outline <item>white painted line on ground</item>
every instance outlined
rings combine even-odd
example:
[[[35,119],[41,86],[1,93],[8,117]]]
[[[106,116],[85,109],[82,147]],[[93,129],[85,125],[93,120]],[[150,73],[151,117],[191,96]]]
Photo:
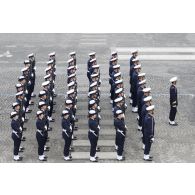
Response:
[[[22,47],[27,48],[35,48],[35,46],[31,45],[25,45]]]
[[[83,38],[79,40],[82,42],[89,42],[89,41],[93,42],[100,41],[105,42],[107,40],[105,39],[91,38],[84,38],[83,40]]]
[[[179,53],[195,53],[195,47],[134,47],[136,48],[130,47],[114,47],[110,49],[112,50],[110,51],[114,51],[115,50],[119,52],[123,52],[127,53],[126,52],[130,54],[134,49],[137,49],[140,53],[143,52],[155,52],[157,53],[162,52]]]
[[[79,44],[84,45],[105,45],[107,43],[103,42],[82,42]]]
[[[179,60],[177,61],[182,60],[195,60],[195,55],[139,55],[139,59],[142,60]],[[119,53],[118,58],[121,60],[128,60],[130,59],[130,55],[120,55]]]
[[[14,45],[5,45],[5,47],[10,48],[16,48],[18,46]]]
[[[103,34],[82,34],[82,37],[107,37],[107,35]]]
[[[0,61],[1,64],[6,63],[10,63],[7,61]]]

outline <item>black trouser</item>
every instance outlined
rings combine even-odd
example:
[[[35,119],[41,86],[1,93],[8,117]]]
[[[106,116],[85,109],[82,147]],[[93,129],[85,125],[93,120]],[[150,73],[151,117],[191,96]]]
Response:
[[[133,99],[132,107],[136,107],[137,105],[137,93],[136,89],[133,89],[132,92],[132,101]]]
[[[17,134],[17,135],[14,133],[12,133],[12,138],[14,142],[14,150],[13,151],[14,155],[18,155],[21,142],[21,134]]]
[[[144,138],[145,142],[145,146],[144,153],[145,155],[149,155],[151,147],[152,144],[150,140],[152,139],[149,138]]]
[[[171,105],[169,117],[170,121],[174,121],[175,119],[176,114],[177,110],[177,107],[172,107]]]
[[[87,76],[90,83],[91,81],[90,72],[88,71],[87,70]]]
[[[142,109],[141,104],[138,104],[138,114],[139,118],[138,123],[139,126],[142,126],[142,120],[141,111]]]
[[[40,134],[39,132],[36,132],[36,137],[38,144],[38,154],[39,156],[43,155],[44,151],[45,140],[46,140],[44,133]]]
[[[64,156],[67,157],[69,156],[70,152],[70,150],[69,152],[70,148],[72,137],[71,139],[72,134],[70,133],[65,133],[63,130],[62,135],[63,139],[65,140],[64,151]]]
[[[50,118],[52,116],[53,108],[53,99],[50,103],[50,109],[48,115]]]
[[[123,134],[117,131],[116,134],[116,139],[118,148],[117,152],[118,156],[122,156],[124,148],[125,137],[125,132],[123,132],[124,135],[121,135]]]
[[[97,136],[93,134],[93,133],[89,131],[88,133],[88,137],[91,145],[90,151],[90,155],[91,157],[95,157],[97,144],[98,140],[98,134]]]

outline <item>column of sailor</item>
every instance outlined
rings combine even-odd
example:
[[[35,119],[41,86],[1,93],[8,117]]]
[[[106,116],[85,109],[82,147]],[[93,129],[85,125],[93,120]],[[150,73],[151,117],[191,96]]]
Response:
[[[119,162],[125,160],[124,151],[124,146],[127,128],[125,124],[125,112],[127,108],[127,106],[125,102],[126,96],[125,96],[123,79],[120,70],[120,66],[118,62],[117,52],[112,52],[109,64],[109,74],[110,80],[109,78],[110,90],[110,102],[112,106],[113,117],[114,121],[114,126],[116,131],[115,142],[115,146],[116,154],[117,152],[116,158]]]
[[[77,138],[74,134],[74,131],[78,131],[78,127],[74,124],[79,121],[78,120],[77,116],[76,118],[77,104],[77,92],[78,94],[77,85],[77,80],[76,73],[77,69],[76,58],[76,52],[72,52],[68,54],[70,58],[67,62],[68,63],[67,70],[67,85],[68,89],[66,93],[65,100],[65,107],[63,111],[62,112],[62,118],[61,122],[62,130],[62,136],[65,142],[64,147],[63,155],[65,161],[70,161],[72,160],[71,151],[74,151],[73,144],[73,140],[77,140]]]
[[[54,103],[54,98],[58,95],[55,93],[55,89],[56,69],[56,56],[55,52],[53,52],[47,55],[49,55],[49,60],[47,63],[47,67],[45,70],[44,82],[42,84],[42,88],[39,94],[38,110],[36,114],[37,119],[36,122],[36,126],[37,130],[36,133],[36,137],[38,145],[38,159],[41,161],[47,161],[47,157],[44,153],[44,152],[48,152],[50,149],[50,147],[46,146],[46,143],[49,142],[49,137],[48,132],[53,130],[51,126],[50,128],[50,123],[55,121],[56,120],[52,118],[52,114],[56,112],[53,108],[56,103],[55,101]]]
[[[13,159],[16,161],[20,161],[24,158],[19,155],[19,152],[23,152],[25,148],[21,146],[21,141],[25,141],[27,139],[23,136],[23,132],[27,129],[24,125],[28,120],[27,116],[26,118],[26,113],[31,113],[30,105],[34,105],[34,102],[32,101],[32,97],[35,97],[34,91],[35,81],[35,73],[36,69],[35,62],[35,56],[33,53],[28,55],[28,60],[24,60],[24,65],[25,67],[21,69],[22,75],[18,77],[18,83],[15,85],[16,89],[16,100],[12,105],[13,110],[10,115],[11,120],[12,136],[11,134],[14,144],[13,155]]]
[[[132,113],[137,113],[137,120],[138,126],[137,130],[142,132],[142,141],[143,145],[142,148],[144,151],[144,155],[143,159],[146,161],[152,161],[153,157],[150,154],[150,152],[151,146],[154,141],[154,129],[155,125],[154,116],[154,105],[152,105],[152,103],[151,88],[146,85],[147,81],[146,80],[146,73],[141,72],[142,68],[142,66],[138,57],[138,51],[136,50],[132,52],[132,55],[130,59],[130,69],[129,73],[130,79],[130,92],[129,96],[130,100],[130,104],[132,104]]]
[[[89,160],[92,162],[98,162],[98,157],[96,152],[100,152],[100,147],[98,147],[98,143],[100,127],[101,116],[100,115],[101,110],[100,105],[100,95],[101,97],[100,88],[101,84],[100,73],[100,65],[97,64],[96,53],[97,52],[92,52],[90,53],[89,54],[89,59],[87,63],[87,75],[89,82],[88,101],[88,127],[89,125],[88,137],[90,144],[90,155]]]

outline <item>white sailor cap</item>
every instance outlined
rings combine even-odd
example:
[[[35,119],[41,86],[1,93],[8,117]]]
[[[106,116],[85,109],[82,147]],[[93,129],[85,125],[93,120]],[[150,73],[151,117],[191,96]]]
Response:
[[[146,83],[146,79],[145,79],[141,81],[140,80],[139,85],[144,84]]]
[[[72,55],[76,55],[76,52],[74,51],[72,52],[70,52],[69,55],[72,56]]]
[[[91,78],[97,77],[99,75],[96,73],[92,74],[91,73]]]
[[[45,101],[40,101],[39,104],[39,106],[43,106],[47,104],[46,103]]]
[[[89,103],[89,105],[92,105],[96,103],[95,100],[90,100]]]
[[[141,68],[141,64],[134,66],[134,69],[138,69]]]
[[[91,91],[88,93],[88,96],[95,94],[96,94],[97,91],[95,90]]]
[[[14,102],[12,105],[13,109],[14,108],[19,105],[21,105],[17,102]]]
[[[19,76],[18,79],[18,81],[20,81],[26,78],[23,76]]]
[[[95,68],[93,69],[98,68],[101,66],[97,65],[93,65],[92,68]]]
[[[117,60],[117,58],[114,58],[110,59],[110,62],[113,62]]]
[[[30,68],[27,67],[25,67],[21,69],[21,72],[24,72],[28,70]]]
[[[51,77],[51,74],[47,74],[49,75],[44,76],[44,79],[47,79]]]
[[[114,69],[120,68],[120,65],[118,64],[116,65],[114,65],[113,68]]]
[[[68,104],[72,104],[72,100],[68,99],[64,102],[68,105]]]
[[[53,61],[52,59],[48,61],[47,64],[48,65],[49,65],[54,63],[54,59]]]
[[[29,60],[25,60],[24,63],[25,64],[30,64],[30,61]]]
[[[137,57],[132,60],[134,62],[139,61],[139,58]]]
[[[96,61],[96,58],[94,58],[90,60],[90,64],[91,63]]]
[[[152,100],[152,96],[148,96],[144,98],[144,102],[147,102]]]
[[[96,52],[93,52],[89,53],[89,56],[93,56],[96,55]]]
[[[177,77],[172,77],[170,80],[171,83],[177,81]]]
[[[140,73],[139,72],[138,77],[142,77],[146,75],[146,73]]]
[[[117,51],[113,51],[111,54],[112,56],[117,54]]]
[[[19,114],[15,111],[13,111],[12,113],[11,111],[10,118],[16,117],[15,116]]]
[[[73,93],[74,93],[74,89],[70,89],[72,90],[67,91],[67,95],[69,95]]]
[[[91,82],[90,87],[98,86],[97,85],[97,81],[96,81],[92,83]]]
[[[40,110],[36,112],[37,117],[38,116],[44,113],[43,112],[43,111]]]
[[[17,88],[19,88],[23,86],[23,85],[19,83],[14,86]]]
[[[119,94],[119,93],[123,92],[123,88],[120,88],[116,90],[115,93],[115,94]]]
[[[47,55],[51,56],[55,56],[57,54],[54,52],[52,52]]]
[[[89,112],[89,115],[95,115],[96,113],[96,111],[94,110],[89,110],[88,114]]]
[[[66,62],[69,63],[73,62],[73,60],[75,59],[71,58]]]
[[[50,81],[46,81],[42,83],[42,85],[43,87],[49,85]]]
[[[123,83],[123,80],[121,78],[120,80],[116,80],[115,83],[115,84],[119,84]]]
[[[122,110],[118,110],[114,113],[117,115],[123,114],[123,111]]]
[[[113,101],[116,103],[120,102],[120,100],[121,102],[123,98],[121,97],[117,98]]]
[[[25,92],[21,91],[17,93],[16,92],[16,97],[23,95],[23,93]]]
[[[145,88],[143,90],[144,93],[152,91],[151,90],[151,88],[149,87]]]
[[[71,78],[76,76],[76,74],[74,73],[70,75],[69,74],[68,78]]]
[[[133,49],[131,53],[133,54],[138,52],[137,48],[136,50],[135,48],[134,51]]]
[[[51,67],[47,67],[45,70],[46,73],[48,71],[51,70]]]
[[[28,55],[29,59],[31,57],[34,57],[34,53],[32,53]]]
[[[145,109],[148,111],[154,110],[155,106],[153,105],[149,106]]]
[[[46,95],[46,91],[43,90],[39,92],[39,97],[44,96],[42,95]]]
[[[70,84],[69,82],[67,86],[69,87],[74,86],[75,82],[73,81],[70,82]]]
[[[62,116],[67,115],[65,114],[69,114],[69,111],[67,110],[63,110],[62,112]]]
[[[74,69],[75,68],[74,64],[73,66],[70,66],[66,69],[69,70]]]
[[[121,76],[121,72],[119,72],[115,74],[114,75],[115,78],[119,76]]]

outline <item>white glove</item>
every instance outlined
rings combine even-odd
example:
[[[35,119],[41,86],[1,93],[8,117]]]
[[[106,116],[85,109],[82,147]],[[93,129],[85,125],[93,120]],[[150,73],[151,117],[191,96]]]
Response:
[[[34,75],[35,74],[31,73],[31,77],[34,77]]]
[[[22,131],[22,127],[18,128]]]
[[[46,125],[44,126],[45,130],[47,130],[47,126]]]
[[[36,70],[36,66],[35,65],[34,70]]]
[[[49,111],[50,110],[50,106],[48,106]]]
[[[31,81],[29,81],[28,84],[31,85]]]
[[[26,90],[25,93],[28,94],[28,90]]]
[[[153,143],[154,142],[154,138],[151,138],[151,142]]]
[[[50,97],[50,101],[52,101],[52,97]]]
[[[24,117],[22,117],[22,121],[24,122]]]

